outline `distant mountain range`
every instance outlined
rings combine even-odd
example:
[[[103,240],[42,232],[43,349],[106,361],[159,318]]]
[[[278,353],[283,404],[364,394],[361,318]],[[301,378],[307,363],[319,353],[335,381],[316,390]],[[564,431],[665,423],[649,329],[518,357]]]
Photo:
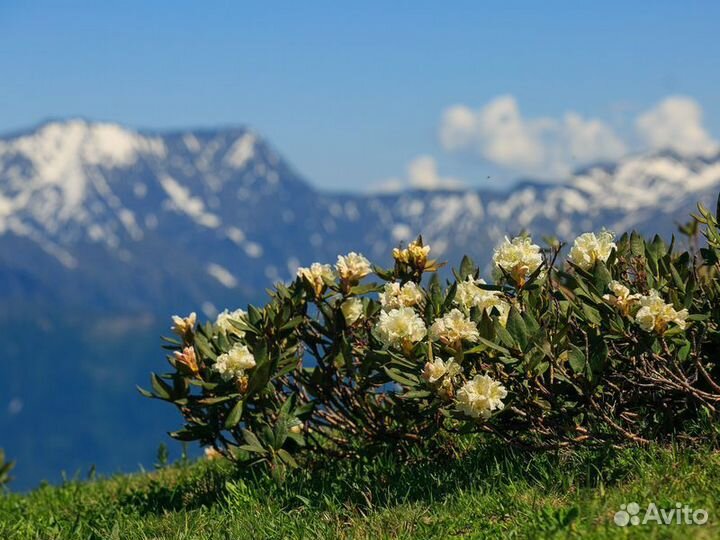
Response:
[[[196,310],[212,317],[217,310],[263,300],[264,290],[275,281],[291,279],[297,266],[317,261],[333,262],[339,253],[355,250],[386,263],[391,248],[422,233],[436,256],[456,264],[464,252],[485,264],[501,237],[525,230],[570,241],[579,233],[604,227],[619,232],[634,228],[671,235],[701,200],[711,205],[720,187],[720,156],[704,158],[664,152],[629,156],[617,162],[590,166],[559,183],[521,182],[506,190],[409,191],[378,194],[338,194],[315,190],[258,133],[242,128],[212,129],[162,132],[136,131],[114,124],[71,120],[46,123],[31,130],[0,138],[0,338],[5,346],[8,369],[0,379],[0,445],[18,460],[18,486],[28,486],[47,476],[55,480],[61,467],[72,471],[96,462],[105,472],[149,462],[164,430],[173,428],[179,419],[160,404],[141,401],[132,390],[150,369],[160,369],[162,356],[156,342],[169,314]]]

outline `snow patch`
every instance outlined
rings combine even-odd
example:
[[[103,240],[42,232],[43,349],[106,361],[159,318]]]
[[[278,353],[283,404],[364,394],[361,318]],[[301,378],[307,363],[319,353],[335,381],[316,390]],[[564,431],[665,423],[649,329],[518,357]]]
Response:
[[[255,148],[256,138],[254,134],[246,133],[237,139],[229,149],[224,158],[224,163],[237,169],[243,168],[255,155]]]
[[[201,147],[201,143],[193,134],[189,133],[183,136],[183,142],[188,150],[192,152],[198,152]]]
[[[200,198],[192,196],[188,188],[185,187],[168,175],[161,175],[159,179],[162,186],[165,191],[170,198],[169,202],[172,209],[188,215],[193,218],[196,223],[209,228],[217,228],[221,223],[220,218],[214,214],[206,212],[204,203]]]

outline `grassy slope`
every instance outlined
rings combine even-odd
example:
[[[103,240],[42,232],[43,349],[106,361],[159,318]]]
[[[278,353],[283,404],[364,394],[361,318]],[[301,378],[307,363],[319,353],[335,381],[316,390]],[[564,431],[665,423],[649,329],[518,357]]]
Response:
[[[26,495],[0,496],[0,538],[124,538],[135,539],[158,538],[246,539],[273,538],[575,538],[720,538],[720,455],[704,449],[688,451],[667,448],[586,451],[565,455],[530,455],[499,448],[475,448],[459,459],[399,466],[393,458],[376,458],[366,463],[350,462],[330,463],[316,471],[297,471],[280,487],[261,474],[233,472],[227,463],[216,461],[171,467],[157,472],[86,482],[69,483],[61,487],[44,486]],[[620,504],[635,501],[643,505],[653,501],[660,507],[672,508],[676,501],[708,510],[711,518],[706,526],[654,525],[620,528],[611,521]]]

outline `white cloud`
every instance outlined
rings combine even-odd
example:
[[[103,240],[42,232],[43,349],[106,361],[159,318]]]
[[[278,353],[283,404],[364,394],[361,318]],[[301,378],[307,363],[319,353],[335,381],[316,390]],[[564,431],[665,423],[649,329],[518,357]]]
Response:
[[[718,151],[718,144],[705,129],[702,124],[702,118],[703,112],[701,106],[692,98],[680,96],[671,96],[666,98],[649,110],[638,117],[635,124],[638,133],[646,145],[653,149],[671,149],[686,154],[707,155]]]
[[[233,288],[237,286],[238,282],[234,275],[230,271],[224,267],[218,264],[214,263],[209,263],[207,266],[207,270],[208,274],[217,280],[221,284],[228,288]]]
[[[392,178],[387,180],[375,187],[375,191],[384,192],[394,192],[399,191],[408,187],[423,190],[450,190],[461,189],[466,186],[462,181],[451,177],[444,177],[439,174],[436,161],[432,156],[422,155],[415,158],[409,162],[406,168],[406,178]]]
[[[567,175],[576,167],[587,162],[618,158],[627,152],[626,145],[607,124],[597,119],[586,119],[574,112],[568,112],[560,119],[546,117],[526,118],[522,116],[516,99],[510,95],[495,98],[476,112],[464,105],[456,105],[445,111],[442,118],[439,135],[441,144],[446,151],[473,153],[498,166],[517,172],[543,178],[557,179]]]

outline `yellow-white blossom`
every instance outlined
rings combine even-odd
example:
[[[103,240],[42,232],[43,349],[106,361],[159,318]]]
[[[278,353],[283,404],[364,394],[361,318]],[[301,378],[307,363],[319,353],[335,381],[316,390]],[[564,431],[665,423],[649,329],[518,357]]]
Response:
[[[592,268],[597,261],[605,262],[609,257],[613,249],[618,248],[614,242],[614,235],[610,232],[606,231],[602,231],[598,236],[591,232],[582,234],[576,238],[569,254],[569,260],[579,267],[586,270]]]
[[[684,329],[686,325],[686,319],[688,315],[687,309],[683,309],[678,311],[670,304],[665,303],[663,299],[656,290],[651,290],[647,296],[642,296],[639,301],[641,307],[637,312],[635,316],[636,321],[642,329],[648,332],[664,333],[670,323],[677,325],[679,328]]]
[[[187,317],[181,317],[177,315],[172,315],[172,320],[173,324],[171,328],[174,333],[182,337],[185,337],[193,332],[197,321],[197,316],[195,312],[191,312]]]
[[[371,265],[367,258],[360,254],[353,252],[351,252],[346,255],[338,257],[335,267],[341,278],[347,281],[354,282],[358,281],[372,272]]]
[[[244,319],[247,314],[244,310],[238,309],[231,312],[227,308],[223,312],[219,313],[214,324],[222,333],[235,335],[241,338],[245,335],[245,332],[233,325],[231,321],[239,321]]]
[[[297,276],[302,278],[312,285],[315,292],[318,296],[323,292],[326,286],[326,281],[333,281],[335,278],[335,274],[331,266],[327,264],[322,264],[315,262],[309,267],[300,267],[297,271]]]
[[[526,236],[512,238],[512,241],[505,237],[504,241],[495,249],[492,260],[499,276],[503,276],[503,272],[509,274],[518,284],[523,285],[529,276],[539,268],[543,262],[543,258],[541,252],[540,247],[532,242],[531,238]]]
[[[381,312],[378,322],[375,328],[375,335],[379,340],[388,345],[397,348],[404,348],[422,340],[426,336],[427,332],[425,325],[423,321],[411,307],[405,307]]]
[[[364,308],[362,300],[354,296],[353,298],[349,298],[342,303],[341,309],[347,325],[351,326],[361,318],[364,314]]]
[[[639,293],[631,294],[629,288],[618,281],[614,280],[609,283],[608,287],[612,294],[607,294],[603,295],[603,299],[619,311],[625,315],[629,314],[631,310],[637,303],[642,296]]]
[[[456,398],[456,408],[466,415],[475,418],[481,417],[485,419],[489,418],[492,412],[496,410],[501,410],[505,407],[502,401],[508,394],[504,386],[487,375],[476,375],[473,379],[467,382],[458,390]]]
[[[239,379],[244,375],[246,370],[252,369],[256,364],[254,357],[245,344],[235,343],[228,352],[218,356],[215,362],[214,368],[221,375],[224,380]]]
[[[393,251],[393,256],[396,261],[407,264],[411,264],[415,266],[423,267],[427,261],[431,249],[429,245],[422,245],[417,241],[413,241],[409,243],[408,247],[404,249],[394,248]]]
[[[401,286],[398,282],[385,283],[383,292],[379,294],[379,299],[381,304],[385,310],[394,309],[402,307],[411,307],[420,304],[424,298],[424,294],[421,288],[415,282],[408,282]]]
[[[442,359],[438,358],[432,362],[428,362],[425,364],[422,376],[428,383],[433,384],[446,375],[451,378],[458,374],[460,371],[460,366],[452,360],[445,362]]]
[[[454,394],[454,387],[453,382],[451,377],[445,377],[442,381],[436,391],[439,397],[443,399],[447,400],[452,398]]]
[[[181,351],[175,351],[174,354],[176,364],[182,366],[192,374],[196,376],[199,372],[195,351],[193,347],[186,347]]]
[[[455,298],[455,302],[467,310],[473,307],[476,307],[491,316],[494,308],[498,310],[500,323],[505,327],[510,310],[511,305],[501,291],[483,289],[478,286],[487,284],[484,280],[480,279],[476,281],[469,275],[466,280],[458,283]]]
[[[452,309],[449,313],[434,321],[430,329],[430,334],[433,339],[437,339],[448,345],[457,345],[463,340],[472,342],[476,342],[479,337],[479,333],[476,324],[458,309]]]

